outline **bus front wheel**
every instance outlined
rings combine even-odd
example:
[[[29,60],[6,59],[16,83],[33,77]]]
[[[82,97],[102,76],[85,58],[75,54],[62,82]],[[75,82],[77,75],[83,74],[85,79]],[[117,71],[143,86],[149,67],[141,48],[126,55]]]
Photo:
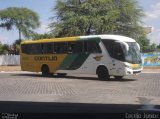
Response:
[[[106,80],[110,79],[110,74],[109,76],[108,69],[104,66],[100,66],[99,68],[98,66],[97,72],[98,78],[101,80]]]
[[[43,65],[41,69],[42,75],[42,76],[46,76],[45,77],[50,75],[48,66],[47,65]]]

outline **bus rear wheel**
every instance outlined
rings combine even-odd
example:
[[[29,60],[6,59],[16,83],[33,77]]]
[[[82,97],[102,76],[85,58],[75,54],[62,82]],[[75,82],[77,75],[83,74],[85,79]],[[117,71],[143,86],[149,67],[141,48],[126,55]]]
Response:
[[[103,80],[109,80],[110,78],[110,74],[109,76],[108,70],[105,66],[101,66],[99,67],[98,67],[97,71],[98,79]]]
[[[51,75],[49,72],[49,69],[47,65],[43,65],[41,69],[42,75],[42,76],[47,77]]]

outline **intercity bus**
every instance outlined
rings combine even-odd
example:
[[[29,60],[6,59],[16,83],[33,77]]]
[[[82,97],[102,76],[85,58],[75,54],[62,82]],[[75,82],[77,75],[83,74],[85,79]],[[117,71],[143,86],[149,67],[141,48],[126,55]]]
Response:
[[[64,76],[69,73],[70,74],[90,74],[97,75],[100,80],[108,79],[112,76],[119,79],[123,77],[123,76],[136,74],[141,72],[143,68],[142,63],[140,52],[140,47],[138,43],[133,39],[128,37],[117,35],[91,35],[89,36],[68,37],[62,38],[45,39],[37,40],[26,40],[21,43],[21,52],[20,57],[21,69],[22,71],[41,72],[43,76],[48,76],[52,74],[57,74],[60,76]]]

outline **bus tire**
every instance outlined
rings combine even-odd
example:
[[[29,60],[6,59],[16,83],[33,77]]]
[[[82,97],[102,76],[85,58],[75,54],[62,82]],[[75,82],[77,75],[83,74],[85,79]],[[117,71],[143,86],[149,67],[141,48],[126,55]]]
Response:
[[[122,76],[114,76],[115,79],[122,79],[124,77]]]
[[[46,65],[43,65],[41,69],[42,75],[42,76],[46,77],[50,76],[49,69],[50,68]]]
[[[110,78],[110,74],[109,76],[108,69],[104,66],[99,66],[97,69],[97,71],[98,79],[103,80],[109,80]]]

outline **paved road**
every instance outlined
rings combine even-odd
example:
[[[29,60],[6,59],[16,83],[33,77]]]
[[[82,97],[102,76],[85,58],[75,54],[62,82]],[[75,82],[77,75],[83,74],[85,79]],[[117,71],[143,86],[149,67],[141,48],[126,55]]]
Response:
[[[1,73],[0,76],[0,112],[5,111],[14,111],[15,109],[23,112],[21,107],[26,108],[24,112],[33,112],[31,111],[37,112],[39,108],[44,110],[41,112],[48,112],[46,111],[52,112],[53,110],[51,107],[51,105],[57,109],[61,110],[61,108],[57,108],[56,104],[61,107],[70,107],[68,112],[72,112],[74,108],[70,108],[76,106],[81,107],[81,111],[85,109],[85,111],[89,110],[96,111],[96,106],[99,111],[111,111],[111,112],[116,110],[122,112],[129,109],[132,105],[132,109],[129,111],[138,110],[142,110],[144,109],[143,105],[147,105],[144,110],[160,111],[160,73],[143,73],[137,76],[128,76],[121,80],[117,80],[113,78],[107,81],[102,81],[98,80],[96,76],[76,75],[69,75],[64,78],[59,78],[55,76],[46,78],[40,76],[40,74],[28,73],[23,73]],[[40,107],[42,108],[37,107],[37,105],[42,104]],[[88,107],[85,105],[88,105],[90,109],[83,107]],[[103,110],[105,106],[107,110]],[[37,103],[31,103],[35,101]],[[112,107],[112,110],[110,108],[108,107]],[[74,110],[76,112],[75,107]],[[77,110],[80,108],[76,108]]]

